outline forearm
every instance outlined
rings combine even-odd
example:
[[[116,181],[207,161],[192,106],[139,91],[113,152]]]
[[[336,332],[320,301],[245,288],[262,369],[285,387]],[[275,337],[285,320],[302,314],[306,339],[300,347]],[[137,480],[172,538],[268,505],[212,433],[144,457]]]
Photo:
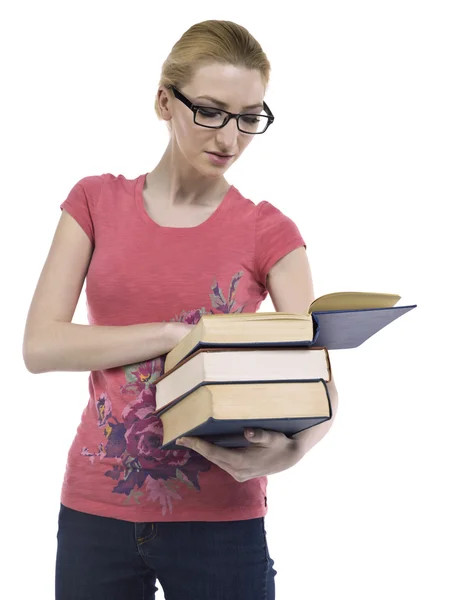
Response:
[[[55,322],[45,328],[45,332],[24,343],[23,354],[26,366],[29,371],[36,374],[54,371],[90,371],[111,368],[144,361],[167,353],[175,343],[169,323],[148,323],[125,326],[107,326],[85,325],[62,322]]]
[[[303,458],[307,452],[320,441],[321,441],[333,425],[337,411],[338,405],[338,393],[336,388],[334,379],[327,383],[332,412],[332,418],[324,422],[296,434],[291,437],[296,440],[296,442],[299,460]]]

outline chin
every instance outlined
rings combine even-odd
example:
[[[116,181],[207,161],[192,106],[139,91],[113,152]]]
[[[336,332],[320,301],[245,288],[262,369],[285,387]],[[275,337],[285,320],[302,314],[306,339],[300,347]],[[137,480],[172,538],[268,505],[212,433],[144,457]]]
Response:
[[[209,161],[206,154],[205,155],[205,159],[207,162],[208,171],[212,170],[222,173],[226,172],[232,165],[236,162],[237,158],[234,154],[233,158],[225,164],[221,165],[214,164],[210,162]]]
[[[223,176],[234,162],[234,159],[230,164],[221,166],[210,164],[205,166],[202,160],[200,165],[200,161],[197,161],[196,166],[196,170],[205,176],[211,179],[217,179],[223,177]]]

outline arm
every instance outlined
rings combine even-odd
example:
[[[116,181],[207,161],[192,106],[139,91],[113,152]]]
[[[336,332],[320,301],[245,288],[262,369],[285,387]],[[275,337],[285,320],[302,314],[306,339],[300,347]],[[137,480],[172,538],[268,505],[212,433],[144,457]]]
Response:
[[[313,283],[310,267],[305,247],[301,247],[291,252],[278,261],[270,270],[267,281],[267,288],[276,311],[293,313],[306,314],[310,305],[314,298]],[[297,453],[300,459],[324,437],[334,423],[338,405],[338,394],[335,384],[334,378],[327,384],[332,410],[332,419],[291,436],[296,440]]]
[[[93,250],[91,241],[75,219],[67,212],[63,211],[46,261],[39,279],[28,314],[24,335],[22,352],[26,368],[35,374],[53,371],[91,371],[132,364],[160,356],[171,350],[193,326],[182,323],[146,323],[127,326],[103,326],[75,324],[71,322],[82,288]]]
[[[44,321],[42,329],[35,330],[33,337],[24,337],[23,356],[27,369],[34,374],[56,371],[90,371],[106,369],[147,361],[167,353],[180,341],[178,323],[145,323],[126,326],[104,326],[77,324],[69,322]]]
[[[261,429],[256,429],[254,437],[249,437],[247,428],[245,432],[251,445],[242,449],[224,448],[197,437],[185,437],[185,444],[177,440],[177,445],[183,445],[194,450],[227,472],[239,482],[243,482],[253,478],[281,472],[293,466],[301,460],[309,450],[323,438],[333,423],[337,409],[338,397],[333,380],[328,386],[332,409],[332,419],[301,432],[290,438],[279,432]],[[267,287],[276,311],[305,314],[314,298],[312,279],[305,248],[301,247],[292,251],[281,259],[270,269],[267,279]]]

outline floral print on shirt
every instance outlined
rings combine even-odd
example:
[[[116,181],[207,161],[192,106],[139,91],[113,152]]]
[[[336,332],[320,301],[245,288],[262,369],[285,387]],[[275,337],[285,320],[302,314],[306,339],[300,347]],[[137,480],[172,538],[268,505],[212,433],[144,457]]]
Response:
[[[212,464],[206,458],[187,449],[171,450],[161,450],[163,435],[162,421],[153,414],[156,409],[156,389],[153,382],[163,374],[165,357],[158,357],[152,360],[124,367],[127,383],[121,386],[121,395],[133,397],[122,412],[120,421],[113,413],[112,403],[106,393],[101,394],[96,402],[97,426],[103,430],[105,441],[98,446],[98,451],[93,453],[84,447],[80,453],[92,462],[96,459],[114,458],[117,462],[103,474],[116,482],[111,489],[112,493],[123,494],[125,503],[140,503],[140,496],[145,495],[146,499],[160,504],[163,515],[173,510],[173,502],[182,500],[181,492],[185,486],[194,490],[200,491],[199,474],[210,470]],[[208,311],[204,308],[185,311],[175,317],[171,321],[197,324],[204,314],[216,314],[241,313],[246,305],[236,306],[236,295],[238,284],[243,275],[243,270],[232,276],[227,298],[215,280],[211,287],[212,291],[210,295],[212,310]]]

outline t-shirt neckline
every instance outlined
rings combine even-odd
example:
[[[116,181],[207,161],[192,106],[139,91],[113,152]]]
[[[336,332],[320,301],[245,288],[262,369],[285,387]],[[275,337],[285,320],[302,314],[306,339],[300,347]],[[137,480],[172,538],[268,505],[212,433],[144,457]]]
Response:
[[[178,227],[164,226],[157,223],[151,218],[145,209],[143,191],[147,174],[146,173],[139,176],[135,188],[135,200],[137,209],[144,222],[149,226],[154,229],[177,232],[197,231],[209,227],[220,215],[226,207],[236,189],[232,184],[230,186],[219,204],[211,215],[204,221],[198,225],[191,227]]]

